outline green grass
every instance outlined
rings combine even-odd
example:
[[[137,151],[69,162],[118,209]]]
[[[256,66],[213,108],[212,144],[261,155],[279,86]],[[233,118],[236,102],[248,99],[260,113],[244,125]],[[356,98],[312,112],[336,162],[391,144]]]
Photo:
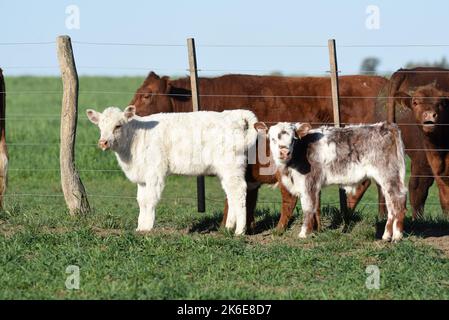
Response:
[[[322,194],[324,231],[306,240],[297,239],[301,217],[299,204],[295,213],[295,221],[283,236],[271,234],[279,215],[279,192],[268,187],[262,187],[258,209],[257,223],[261,232],[252,236],[235,237],[217,228],[222,216],[224,195],[216,178],[206,178],[207,213],[196,213],[195,177],[170,177],[157,211],[155,231],[147,235],[135,234],[138,210],[135,199],[136,187],[128,181],[120,171],[89,171],[98,169],[118,170],[114,155],[97,149],[98,130],[86,120],[84,110],[89,107],[100,109],[111,105],[126,106],[142,78],[118,78],[84,77],[80,79],[80,112],[77,136],[76,159],[93,211],[87,216],[70,217],[65,207],[59,180],[59,115],[61,94],[30,94],[23,91],[61,91],[61,82],[58,78],[7,77],[7,133],[10,157],[9,185],[5,211],[0,213],[0,298],[91,299],[113,298],[136,299],[207,299],[449,299],[449,259],[443,252],[427,244],[422,238],[438,231],[442,235],[449,234],[449,223],[441,214],[435,187],[431,191],[426,212],[426,220],[414,224],[408,219],[406,226],[408,234],[401,243],[393,245],[378,241],[384,222],[377,220],[377,191],[371,186],[356,213],[343,217],[335,209],[338,199],[337,188],[329,188]],[[365,288],[366,266],[375,264],[380,268],[380,290],[369,290]],[[80,290],[65,289],[66,268],[70,265],[80,266]],[[83,91],[106,91],[112,93],[83,93]]]

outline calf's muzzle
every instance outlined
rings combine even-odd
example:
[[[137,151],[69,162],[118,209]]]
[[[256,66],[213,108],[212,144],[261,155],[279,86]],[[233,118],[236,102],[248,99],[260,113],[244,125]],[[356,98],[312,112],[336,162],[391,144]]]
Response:
[[[109,144],[107,140],[105,139],[100,139],[98,142],[99,149],[100,147],[102,150],[106,150],[109,149]]]
[[[291,153],[289,149],[290,148],[284,147],[280,147],[279,150],[279,158],[282,160],[289,160],[290,158]]]

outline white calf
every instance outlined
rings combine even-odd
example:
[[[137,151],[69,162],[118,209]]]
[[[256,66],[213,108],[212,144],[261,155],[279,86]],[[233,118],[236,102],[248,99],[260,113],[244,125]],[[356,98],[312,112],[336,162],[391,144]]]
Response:
[[[245,169],[247,162],[247,150],[256,144],[257,132],[254,128],[257,119],[252,112],[244,110],[225,111],[220,113],[207,111],[186,113],[164,113],[143,117],[135,116],[135,106],[129,106],[122,112],[119,108],[109,107],[101,113],[87,109],[87,117],[100,128],[101,136],[98,144],[103,150],[110,149],[114,151],[119,164],[129,180],[138,184],[137,198],[140,209],[137,231],[148,231],[153,228],[155,217],[155,208],[160,198],[167,174],[194,175],[218,175],[229,202],[229,210],[226,228],[231,229],[235,228],[235,233],[239,235],[245,233],[246,219],[246,211],[245,207],[246,193]]]

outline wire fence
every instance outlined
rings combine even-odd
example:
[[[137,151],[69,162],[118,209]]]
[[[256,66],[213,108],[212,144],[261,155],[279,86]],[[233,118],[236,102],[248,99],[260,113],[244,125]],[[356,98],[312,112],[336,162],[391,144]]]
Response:
[[[12,193],[10,194],[5,194],[4,197],[15,198],[27,197],[46,198],[62,198],[65,196],[61,193],[44,194],[32,193]],[[107,199],[112,199],[127,200],[135,202],[136,200],[136,196],[132,196],[97,194],[87,194],[88,198]],[[184,202],[190,202],[195,203],[198,199],[195,197],[162,197],[160,201],[170,201],[171,203]],[[357,204],[357,209],[365,206],[373,206],[386,205],[386,202],[366,202],[362,201]],[[259,200],[256,202],[260,205],[270,205],[281,206],[281,202],[279,201]],[[212,198],[206,197],[205,201],[216,203],[220,203],[224,205],[226,198],[224,197],[220,199],[216,198]],[[322,205],[329,206],[337,206],[341,203],[337,201],[327,201]],[[442,205],[438,202],[427,201],[424,205],[436,206]]]
[[[196,45],[200,48],[272,48],[284,49],[289,48],[327,48],[327,45],[315,44],[222,44],[206,43]],[[259,99],[332,99],[332,95],[255,95],[233,94],[202,94],[198,96],[206,98],[236,98]],[[173,43],[137,43],[115,42],[77,41],[72,41],[73,45],[88,46],[114,46],[149,47],[186,48],[187,44]],[[340,44],[338,48],[434,48],[438,47],[447,48],[449,44],[439,43],[428,44],[406,43],[404,44]],[[113,69],[120,70],[145,70],[188,72],[190,69],[176,68],[161,68],[141,66],[103,66],[79,65],[78,69],[107,70]],[[46,114],[13,114],[1,120],[12,121],[25,121],[60,120],[60,115]],[[148,95],[148,93],[110,90],[80,90],[79,95]],[[271,73],[274,71],[263,68],[234,69],[218,68],[199,68],[197,72],[258,72]],[[7,91],[7,95],[62,95],[62,90],[51,90]],[[56,45],[56,41],[42,41],[38,42],[1,42],[0,46],[39,46]],[[13,193],[4,195],[8,197],[39,197],[43,198],[54,197],[64,197],[62,193],[39,194],[31,193]],[[22,142],[7,143],[10,147],[59,146],[58,143]],[[8,170],[19,172],[59,172],[60,168],[12,168]],[[387,96],[348,96],[342,95],[339,100],[366,99],[410,98],[409,97]],[[400,70],[395,73],[430,74],[428,73],[441,74],[449,73],[449,70]],[[126,199],[135,201],[135,196],[88,194],[88,197],[104,199]],[[59,69],[59,66],[32,66],[12,65],[3,67],[3,69]],[[449,149],[441,148],[430,149],[426,148],[406,148],[405,151],[416,152],[449,152]],[[105,172],[121,172],[121,169],[81,169],[77,171],[88,173]],[[197,201],[196,197],[166,197],[162,200],[173,201]],[[409,175],[408,178],[449,178],[447,175]],[[150,93],[151,96],[190,97],[189,94]],[[394,73],[391,71],[366,71],[361,74],[374,75],[378,74],[383,75]],[[330,70],[310,71],[301,70],[297,73],[329,74]],[[386,203],[372,202],[361,202],[358,206],[376,206]],[[412,123],[397,123],[402,126],[422,126],[426,124]],[[333,125],[333,121],[328,122],[311,122],[312,125]],[[96,144],[78,143],[76,147],[96,147]],[[279,205],[279,201],[257,201],[261,204],[275,204]],[[207,201],[216,202],[223,202],[225,199],[206,198]],[[448,126],[449,123],[435,123],[434,126]],[[441,205],[437,202],[426,202],[426,205]],[[327,205],[338,205],[340,202],[328,202]],[[442,97],[423,97],[428,100]],[[79,120],[89,120],[85,117],[79,117]],[[358,123],[342,123],[342,125],[349,125]],[[269,124],[277,122],[269,121],[264,121]],[[340,74],[345,73],[339,69]]]
[[[295,75],[309,77],[329,76],[330,72],[329,70],[311,70],[305,69],[299,70],[289,69],[288,74],[284,75],[283,72],[274,69],[254,68],[201,68],[197,69],[197,73],[246,73],[250,72],[263,73],[272,76],[282,76]],[[149,70],[161,72],[169,72],[186,73],[190,71],[188,68],[163,68],[147,66],[92,66],[78,65],[77,70],[128,70],[147,71]],[[404,70],[400,69],[395,71],[389,70],[370,71],[368,70],[364,71],[362,70],[358,71],[359,75],[388,76],[394,73],[403,74],[444,74],[449,73],[449,70]],[[25,70],[32,69],[40,69],[59,70],[59,66],[7,66],[2,66],[2,70],[15,69],[21,69]],[[343,70],[339,70],[338,73],[343,76],[354,75],[354,71]]]
[[[235,48],[327,48],[327,45],[317,44],[307,44],[291,43],[285,44],[280,43],[276,44],[259,43],[249,44],[236,44],[230,43],[226,44],[208,43],[198,43],[196,47]],[[394,44],[390,43],[388,44],[383,43],[373,44],[360,43],[346,44],[344,43],[337,46],[343,48],[399,48],[422,47],[422,48],[429,47],[449,47],[449,44],[443,43],[430,43],[426,44],[418,43],[410,43]],[[186,47],[186,44],[182,43],[151,43],[139,42],[135,43],[131,42],[109,42],[87,41],[77,41],[72,41],[73,44],[96,46],[120,46],[165,47]],[[31,42],[0,42],[0,46],[41,45],[57,44],[55,41],[33,41]]]

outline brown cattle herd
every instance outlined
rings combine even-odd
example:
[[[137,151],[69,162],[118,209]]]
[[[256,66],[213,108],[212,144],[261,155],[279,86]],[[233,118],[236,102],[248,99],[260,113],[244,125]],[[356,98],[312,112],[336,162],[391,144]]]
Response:
[[[383,121],[395,122],[399,125],[406,153],[411,158],[411,175],[408,186],[410,203],[414,220],[422,216],[429,189],[435,180],[438,188],[441,206],[444,213],[449,213],[449,108],[449,70],[437,68],[398,69],[389,79],[383,77],[357,75],[339,77],[341,120],[342,124],[365,124]],[[258,119],[269,126],[279,122],[309,122],[314,127],[333,123],[333,114],[331,94],[331,82],[329,77],[296,77],[241,75],[232,74],[211,78],[199,78],[200,106],[201,110],[218,111],[233,109],[248,109],[254,112]],[[150,72],[129,103],[135,105],[137,114],[143,116],[164,112],[188,112],[192,110],[190,78],[173,79]],[[289,193],[280,181],[280,174],[261,175],[259,168],[267,165],[258,162],[248,165],[246,175],[248,187],[246,203],[247,213],[247,227],[249,231],[254,230],[254,215],[259,189],[262,184],[278,184],[282,197],[281,215],[276,230],[282,233],[287,227],[298,199]],[[5,88],[3,75],[0,69],[0,183],[0,205],[3,205],[3,196],[6,189],[7,154],[5,135]],[[348,197],[348,208],[355,209],[372,180],[366,180],[358,186],[354,195]],[[385,215],[384,198],[378,186],[379,204],[379,215]],[[315,225],[319,229],[319,209],[315,218]],[[225,203],[223,225],[227,216],[227,203]]]

